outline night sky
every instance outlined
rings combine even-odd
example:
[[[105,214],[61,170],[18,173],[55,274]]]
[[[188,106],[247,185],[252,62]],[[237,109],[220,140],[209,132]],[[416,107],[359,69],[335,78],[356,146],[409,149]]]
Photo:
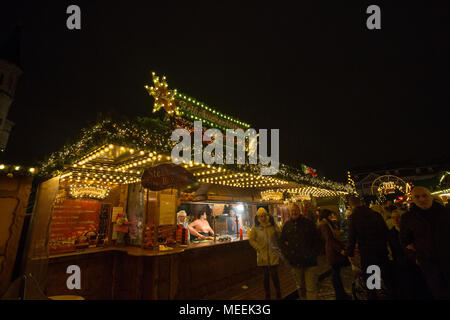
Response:
[[[449,155],[450,9],[449,1],[388,1],[393,3],[374,1],[315,1],[290,7],[280,2],[264,5],[260,2],[248,4],[206,2],[178,4],[163,1],[12,1],[0,10],[1,41],[14,24],[21,23],[23,28],[21,61],[24,72],[8,117],[15,123],[6,152],[6,160],[14,164],[30,164],[59,149],[97,119],[98,114],[111,112],[132,116],[151,115],[153,100],[143,87],[151,82],[151,71],[166,75],[170,88],[175,88],[225,113],[252,124],[253,128],[280,128],[280,162],[299,167],[302,162],[318,170],[320,175],[333,179],[344,180],[347,169],[356,166],[414,159],[426,161]],[[82,13],[82,29],[74,32],[66,28],[66,7],[71,4],[80,5]],[[366,29],[366,7],[377,3],[381,8],[382,30]]]

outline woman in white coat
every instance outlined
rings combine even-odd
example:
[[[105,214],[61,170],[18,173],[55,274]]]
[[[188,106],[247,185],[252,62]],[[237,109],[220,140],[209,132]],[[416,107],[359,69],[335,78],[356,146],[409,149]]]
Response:
[[[264,272],[264,284],[266,299],[270,299],[270,279],[271,277],[276,291],[276,298],[281,300],[281,293],[278,275],[279,255],[278,244],[281,231],[271,215],[269,215],[265,209],[261,207],[258,210],[255,219],[255,225],[251,230],[249,242],[252,247],[257,251],[257,266],[262,268]]]

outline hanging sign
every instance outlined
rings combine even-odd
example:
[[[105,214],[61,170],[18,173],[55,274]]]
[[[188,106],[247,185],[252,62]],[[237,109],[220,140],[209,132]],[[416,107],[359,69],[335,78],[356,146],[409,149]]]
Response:
[[[181,188],[189,185],[195,181],[193,174],[184,168],[180,166],[172,164],[162,164],[157,166],[146,169],[143,174],[141,179],[141,183],[143,187],[153,191],[158,191],[170,188]]]
[[[103,186],[95,185],[71,185],[70,188],[70,196],[73,198],[85,198],[104,199],[108,196],[110,189],[111,188]]]
[[[378,187],[377,191],[382,194],[392,194],[396,192],[396,190],[401,190],[399,191],[403,192],[403,187],[398,185],[393,181],[386,181],[388,182],[384,182]]]

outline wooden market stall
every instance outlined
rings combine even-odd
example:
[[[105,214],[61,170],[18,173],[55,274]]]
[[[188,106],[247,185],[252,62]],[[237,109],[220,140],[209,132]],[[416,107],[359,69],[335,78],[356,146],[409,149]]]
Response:
[[[258,165],[231,165],[195,163],[191,161],[178,165],[172,164],[170,134],[176,128],[192,129],[193,120],[200,120],[210,128],[225,129],[248,129],[250,125],[214,110],[193,98],[167,89],[167,83],[154,75],[154,87],[147,87],[155,102],[154,110],[165,117],[163,121],[153,118],[140,118],[133,121],[117,122],[107,119],[84,131],[79,141],[52,155],[40,171],[54,177],[41,185],[34,212],[36,216],[32,239],[33,247],[28,256],[32,270],[39,270],[40,276],[45,270],[46,275],[40,283],[47,296],[70,294],[82,296],[87,299],[201,299],[250,277],[256,272],[256,254],[247,240],[247,229],[252,228],[258,206],[265,206],[280,224],[287,219],[286,205],[287,201],[300,201],[305,212],[313,208],[317,197],[342,196],[350,191],[347,186],[309,176],[296,169],[281,165],[279,173],[273,176],[262,176]],[[184,209],[192,222],[199,211],[204,210],[216,236],[212,240],[183,242],[178,239],[177,212]],[[68,277],[67,268],[72,265],[80,266],[81,274],[81,289],[68,289],[66,284]],[[230,218],[230,208],[236,212],[236,217]],[[235,218],[237,228],[230,228]]]

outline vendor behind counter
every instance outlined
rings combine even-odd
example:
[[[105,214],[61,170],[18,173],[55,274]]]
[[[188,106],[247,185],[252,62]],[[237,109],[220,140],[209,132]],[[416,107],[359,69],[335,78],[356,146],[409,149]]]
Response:
[[[207,213],[206,211],[202,211],[197,215],[197,219],[190,224],[189,225],[189,229],[191,236],[191,240],[197,240],[195,239],[204,240],[213,240],[214,238],[215,233],[213,229],[211,227],[207,219]]]

